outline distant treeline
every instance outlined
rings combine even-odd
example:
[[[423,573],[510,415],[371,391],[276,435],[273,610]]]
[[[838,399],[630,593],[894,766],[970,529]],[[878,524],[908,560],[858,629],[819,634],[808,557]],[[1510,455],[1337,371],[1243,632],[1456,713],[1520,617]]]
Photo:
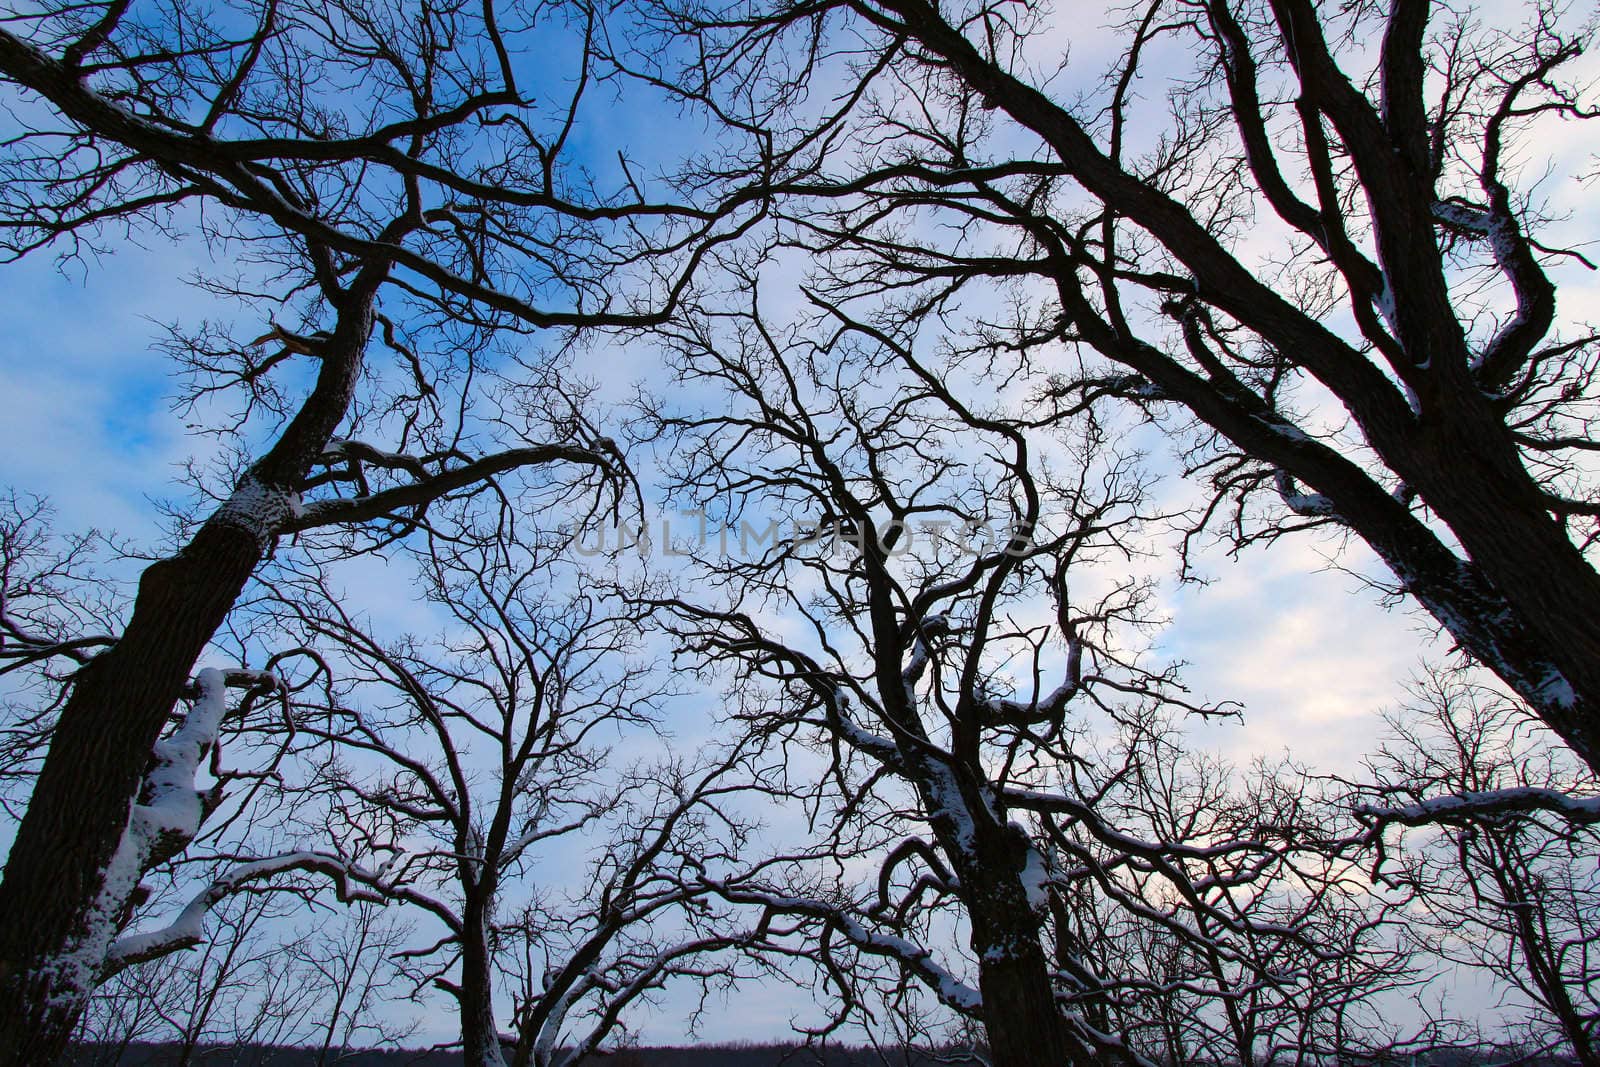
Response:
[[[121,1048],[82,1044],[71,1049],[63,1067],[175,1067],[183,1062],[198,1067],[459,1067],[463,1060],[458,1052],[429,1050],[356,1050],[323,1052],[314,1048],[235,1046],[204,1046],[191,1050],[186,1060],[178,1044],[131,1043]],[[739,1043],[701,1046],[629,1048],[591,1055],[584,1060],[584,1067],[884,1067],[925,1067],[972,1062],[954,1052],[939,1057],[920,1052],[905,1052],[833,1045],[813,1048],[800,1046]]]
[[[66,1067],[172,1067],[179,1064],[193,1064],[197,1067],[460,1067],[461,1053],[431,1049],[353,1049],[323,1053],[320,1049],[277,1046],[236,1046],[206,1045],[191,1050],[186,1060],[180,1045],[152,1045],[137,1042],[119,1048],[91,1045],[74,1046],[62,1063]],[[694,1045],[669,1048],[629,1048],[594,1054],[584,1059],[584,1067],[886,1067],[938,1067],[972,1061],[953,1049],[939,1056],[928,1053],[834,1045],[818,1048],[790,1045],[734,1045]],[[1390,1063],[1396,1067],[1479,1067],[1513,1061],[1520,1067],[1566,1067],[1579,1061],[1563,1056],[1515,1056],[1514,1049],[1447,1051],[1399,1057]],[[1217,1065],[1219,1061],[1194,1061],[1195,1067],[1205,1064]]]
[[[175,1067],[181,1063],[201,1067],[459,1067],[463,1061],[459,1052],[431,1050],[337,1050],[324,1053],[314,1048],[239,1046],[202,1046],[192,1050],[186,1059],[178,1044],[133,1043],[120,1048],[90,1045],[75,1046],[62,1062],[65,1067]],[[978,1062],[953,1049],[942,1054],[833,1045],[816,1047],[768,1044],[734,1043],[680,1047],[637,1047],[594,1054],[583,1060],[583,1067],[887,1067],[938,1067]],[[1518,1056],[1514,1049],[1480,1050],[1444,1050],[1389,1060],[1393,1067],[1482,1067],[1514,1060],[1520,1067],[1567,1067],[1578,1062],[1566,1056]],[[1227,1067],[1214,1060],[1195,1060],[1192,1067]]]

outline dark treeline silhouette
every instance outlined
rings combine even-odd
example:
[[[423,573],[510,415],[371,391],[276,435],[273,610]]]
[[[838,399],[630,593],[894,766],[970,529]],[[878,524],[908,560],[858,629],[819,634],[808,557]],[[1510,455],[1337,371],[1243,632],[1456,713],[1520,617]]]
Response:
[[[596,1052],[582,1062],[593,1067],[866,1067],[887,1063],[902,1067],[932,1067],[936,1064],[968,1062],[957,1049],[940,1056],[923,1051],[908,1051],[832,1045],[816,1047],[743,1043],[676,1047],[638,1047]],[[195,1049],[188,1062],[216,1067],[407,1067],[457,1067],[463,1062],[459,1051],[413,1049],[332,1051],[325,1056],[317,1048],[217,1045]],[[172,1043],[133,1043],[117,1049],[101,1045],[76,1045],[62,1062],[64,1067],[171,1067],[179,1062],[180,1046]]]
[[[954,1047],[942,1052],[839,1045],[809,1046],[738,1042],[708,1045],[622,1048],[593,1053],[581,1062],[587,1067],[882,1067],[913,1067],[986,1062]],[[335,1050],[324,1056],[319,1049],[275,1046],[215,1046],[194,1049],[189,1062],[220,1067],[456,1067],[463,1062],[460,1052],[429,1049]],[[1528,1054],[1522,1049],[1508,1047],[1467,1050],[1441,1049],[1426,1053],[1402,1054],[1381,1062],[1399,1067],[1479,1067],[1511,1061],[1523,1067],[1565,1067],[1578,1061],[1569,1056]],[[180,1045],[168,1043],[131,1043],[118,1050],[100,1045],[75,1045],[62,1061],[63,1067],[171,1067],[179,1062]],[[1232,1061],[1195,1058],[1190,1064],[1224,1066]]]
[[[320,1063],[351,1067],[455,1067],[463,1061],[460,1052],[422,1049],[361,1050],[332,1050],[325,1056],[316,1048],[268,1046],[211,1045],[198,1047],[190,1052],[189,1063],[236,1067],[303,1067]],[[181,1062],[180,1044],[135,1042],[119,1047],[97,1044],[79,1044],[72,1046],[61,1062],[66,1067],[167,1067]]]
[[[848,1045],[758,1045],[745,1040],[721,1045],[659,1046],[613,1049],[587,1055],[583,1067],[881,1067],[925,1067],[983,1061],[963,1054],[963,1049],[946,1049],[945,1053]],[[195,1050],[188,1062],[216,1067],[386,1067],[459,1067],[462,1053],[437,1049],[349,1049],[323,1054],[316,1048],[212,1045]],[[1578,1062],[1569,1056],[1529,1055],[1516,1048],[1440,1049],[1431,1053],[1401,1054],[1388,1063],[1406,1067],[1475,1067],[1512,1061],[1523,1067],[1561,1067]],[[179,1062],[179,1045],[137,1042],[118,1050],[97,1045],[76,1045],[62,1061],[62,1067],[168,1067]],[[1226,1064],[1230,1062],[1195,1058],[1192,1064]]]

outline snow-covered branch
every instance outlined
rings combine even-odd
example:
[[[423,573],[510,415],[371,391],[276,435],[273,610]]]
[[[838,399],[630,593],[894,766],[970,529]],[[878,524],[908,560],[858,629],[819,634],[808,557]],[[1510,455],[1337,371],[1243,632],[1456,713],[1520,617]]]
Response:
[[[240,687],[256,694],[282,688],[278,677],[262,670],[204,668],[192,682],[193,704],[180,727],[155,745],[142,790],[130,806],[128,819],[119,843],[104,872],[102,888],[78,938],[53,964],[69,988],[86,992],[92,989],[104,968],[117,927],[124,919],[123,908],[148,870],[186,847],[198,834],[204,821],[221,799],[217,789],[197,790],[196,778],[203,760],[215,745],[228,712],[228,690]],[[145,958],[158,953],[147,945]]]
[[[1371,821],[1378,828],[1395,823],[1411,826],[1466,822],[1509,815],[1545,812],[1556,814],[1574,824],[1589,825],[1600,823],[1600,797],[1579,797],[1549,788],[1526,786],[1465,793],[1428,799],[1402,805],[1362,804],[1355,809],[1358,816]]]
[[[1332,499],[1322,494],[1303,492],[1294,478],[1289,472],[1281,469],[1274,472],[1275,486],[1279,496],[1290,511],[1299,516],[1311,518],[1336,517],[1336,508]]]
[[[863,952],[892,960],[931,991],[946,1006],[964,1015],[976,1017],[981,1015],[983,1004],[980,992],[963,982],[951,972],[937,963],[928,949],[898,936],[875,932],[835,904],[813,898],[793,896],[761,889],[739,886],[710,878],[702,880],[706,887],[730,902],[759,905],[774,913],[807,917],[821,921]]]
[[[344,902],[359,900],[382,904],[388,901],[386,893],[369,887],[378,883],[378,877],[336,856],[312,852],[296,852],[242,864],[235,867],[197,893],[171,922],[157,930],[126,935],[116,940],[108,952],[103,977],[108,977],[127,967],[203,943],[206,939],[205,920],[211,910],[229,896],[246,886],[292,872],[323,874],[333,881],[338,899]]]

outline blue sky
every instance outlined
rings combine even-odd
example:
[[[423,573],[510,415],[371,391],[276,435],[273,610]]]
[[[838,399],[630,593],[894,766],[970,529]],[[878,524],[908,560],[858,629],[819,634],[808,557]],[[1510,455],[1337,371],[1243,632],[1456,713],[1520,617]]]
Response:
[[[152,515],[146,496],[171,494],[175,466],[194,450],[171,406],[173,366],[165,356],[151,349],[159,328],[151,322],[199,314],[209,301],[184,282],[204,253],[193,245],[142,249],[127,243],[95,262],[68,264],[61,271],[43,254],[3,268],[0,301],[8,327],[0,358],[0,396],[4,397],[7,418],[0,422],[0,477],[12,488],[51,497],[65,527],[101,526],[139,537],[149,536]]]
[[[60,274],[43,256],[5,268],[0,308],[10,329],[0,356],[0,388],[9,416],[0,422],[0,484],[51,498],[63,529],[101,528],[148,544],[160,534],[152,501],[185,495],[177,480],[184,459],[210,454],[212,441],[187,434],[171,403],[175,382],[170,361],[151,346],[164,335],[158,322],[237,314],[184,284],[183,277],[209,264],[203,248],[185,243],[154,248],[120,247],[83,273]],[[1404,612],[1386,612],[1349,575],[1327,570],[1314,542],[1302,538],[1231,561],[1213,552],[1202,567],[1214,580],[1205,587],[1169,588],[1163,605],[1173,622],[1159,637],[1158,653],[1189,662],[1185,677],[1198,695],[1242,701],[1248,709],[1243,720],[1197,728],[1196,739],[1243,763],[1255,752],[1275,757],[1287,749],[1325,769],[1350,769],[1372,735],[1376,712],[1397,698],[1396,683],[1415,669],[1424,643],[1416,620]],[[710,1012],[699,1036],[707,1040],[783,1037],[794,1018],[814,1018],[815,1008],[786,989],[746,989],[728,1010]],[[429,614],[394,577],[393,564],[367,560],[340,571],[351,597],[394,631],[426,628]],[[681,1021],[689,1005],[686,994],[669,995],[645,1027],[650,1040],[684,1040]],[[685,741],[703,733],[699,701],[685,701],[679,731]],[[454,1022],[442,1011],[425,1026],[430,1037],[444,1038]]]
[[[171,361],[153,347],[168,320],[193,325],[206,316],[241,319],[239,308],[214,301],[184,280],[216,266],[202,244],[147,234],[142,245],[118,241],[100,258],[58,269],[46,253],[0,268],[0,313],[7,327],[0,349],[0,485],[50,498],[63,529],[101,528],[152,545],[161,533],[153,501],[185,495],[178,478],[185,460],[211,456],[213,441],[189,434],[172,404],[175,382]],[[1195,738],[1243,764],[1254,754],[1277,756],[1286,750],[1324,771],[1351,771],[1375,737],[1379,713],[1401,699],[1401,685],[1430,656],[1444,652],[1428,621],[1407,608],[1386,611],[1354,575],[1329,567],[1330,560],[1358,573],[1377,573],[1370,552],[1304,536],[1230,560],[1218,550],[1205,553],[1200,569],[1213,580],[1208,586],[1163,587],[1162,606],[1170,621],[1155,643],[1159,654],[1187,661],[1186,681],[1203,698],[1240,700],[1247,710],[1241,721],[1196,727]],[[595,88],[596,117],[573,144],[600,169],[611,169],[617,144],[646,159],[692,145],[704,132],[669,108],[612,107],[609,86]],[[793,1011],[787,991],[754,992],[701,1030],[704,1039],[782,1037]],[[347,569],[351,598],[390,621],[426,625],[427,616],[383,564],[368,562]],[[1563,304],[1600,318],[1600,291],[1590,274],[1574,266],[1563,270]],[[649,360],[642,348],[622,359],[594,358],[586,367],[615,387]],[[1600,216],[1583,187],[1550,188],[1559,209],[1579,212],[1590,233]],[[651,1040],[681,1040],[682,1001],[670,1000],[645,1031]],[[1581,142],[1555,140],[1545,146],[1568,163],[1587,152]],[[452,1022],[442,1016],[433,1036],[447,1034]],[[1148,564],[1163,579],[1170,559]]]

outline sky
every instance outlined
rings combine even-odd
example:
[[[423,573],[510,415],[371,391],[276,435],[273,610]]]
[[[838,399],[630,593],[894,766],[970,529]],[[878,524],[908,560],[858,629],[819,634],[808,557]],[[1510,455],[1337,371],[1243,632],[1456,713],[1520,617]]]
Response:
[[[183,281],[206,256],[195,245],[140,248],[128,243],[95,263],[58,269],[42,254],[4,268],[5,287],[0,297],[8,325],[5,348],[0,357],[0,396],[5,397],[6,417],[0,424],[5,485],[51,498],[64,528],[100,527],[143,539],[155,533],[147,497],[170,495],[175,471],[197,446],[171,408],[172,366],[152,345],[159,335],[155,322],[203,312],[208,301]]]
[[[0,350],[0,390],[9,416],[0,420],[0,485],[50,498],[62,530],[100,529],[150,544],[163,532],[151,502],[185,495],[177,481],[187,458],[209,455],[213,442],[187,434],[172,406],[172,365],[151,346],[164,335],[157,322],[234,314],[181,282],[182,277],[207,264],[205,251],[190,244],[154,248],[121,247],[82,274],[61,274],[43,257],[4,267],[0,314],[8,324],[7,342]],[[1166,590],[1161,606],[1171,620],[1158,637],[1156,652],[1188,663],[1184,678],[1200,697],[1244,703],[1243,718],[1196,728],[1195,739],[1242,764],[1258,753],[1275,758],[1288,750],[1326,770],[1354,770],[1380,711],[1392,705],[1428,644],[1427,627],[1408,611],[1385,611],[1349,574],[1330,570],[1316,543],[1304,538],[1231,560],[1214,551],[1203,558],[1210,584]],[[699,1040],[783,1039],[796,1018],[815,1020],[816,1008],[789,989],[745,988],[726,1009],[708,1011]],[[392,632],[425,630],[430,618],[386,562],[368,561],[340,569],[351,602],[364,606]],[[647,1041],[682,1042],[690,992],[680,989],[640,1020]],[[426,1014],[422,1037],[445,1039],[454,1020],[443,1010]],[[685,741],[704,732],[693,718],[676,724]],[[1371,566],[1363,550],[1347,566]]]
[[[162,323],[238,318],[239,313],[186,283],[194,273],[218,268],[201,242],[150,235],[138,242],[117,242],[98,259],[58,266],[45,254],[0,267],[0,318],[7,326],[0,348],[0,486],[50,499],[62,530],[100,529],[152,545],[163,535],[156,502],[185,494],[179,482],[185,461],[213,457],[214,441],[190,433],[173,405],[175,382],[171,360],[157,349]],[[1367,549],[1302,536],[1232,558],[1212,547],[1200,559],[1208,585],[1163,586],[1159,603],[1168,620],[1155,641],[1155,653],[1186,662],[1185,679],[1202,699],[1239,701],[1246,709],[1240,719],[1194,727],[1194,739],[1239,763],[1289,752],[1324,772],[1354,771],[1374,739],[1381,713],[1400,702],[1405,682],[1447,649],[1428,620],[1409,607],[1385,608],[1356,575],[1379,573]],[[747,991],[729,1011],[712,1014],[698,1036],[707,1040],[782,1038],[795,1010],[785,990]],[[429,618],[385,565],[370,562],[345,569],[350,598],[402,628],[426,626]],[[603,156],[620,140],[653,154],[696,135],[663,113],[624,111],[582,148]],[[1600,308],[1600,292],[1589,273],[1572,266],[1563,277],[1563,301],[1571,307]],[[644,1026],[648,1041],[682,1041],[682,1002],[670,998]],[[1559,210],[1577,211],[1590,234],[1600,218],[1583,188],[1564,185],[1550,189]],[[1593,153],[1581,139],[1554,138],[1535,147],[1558,157],[1558,171]],[[614,387],[634,372],[628,359],[592,365]],[[429,1022],[432,1036],[446,1036],[452,1022],[443,1016]],[[694,737],[697,724],[685,722],[683,734]],[[1099,40],[1083,44],[1092,56]]]

